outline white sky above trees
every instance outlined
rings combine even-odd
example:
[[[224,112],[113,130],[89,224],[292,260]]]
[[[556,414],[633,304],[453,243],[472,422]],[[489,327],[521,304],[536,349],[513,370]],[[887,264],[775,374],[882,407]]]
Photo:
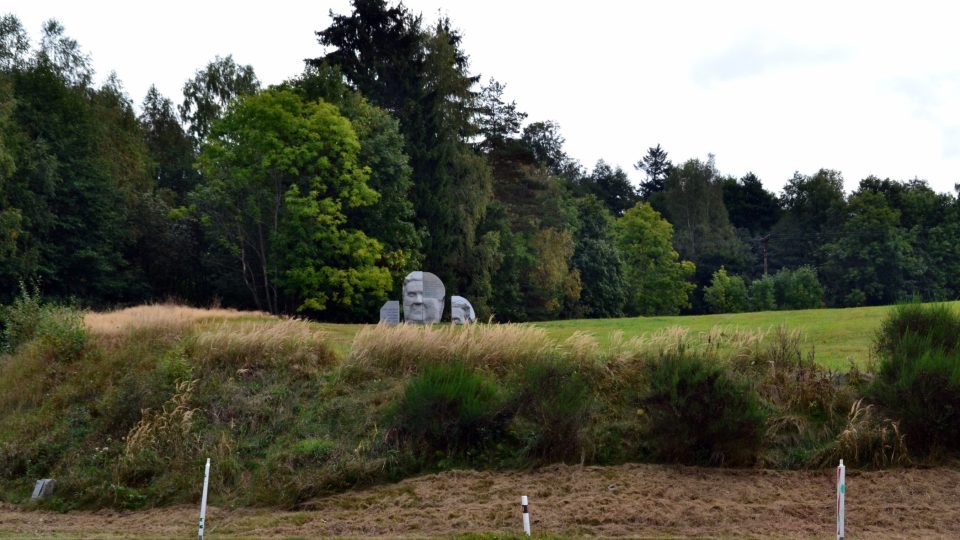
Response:
[[[568,153],[590,169],[599,158],[625,169],[635,182],[644,176],[631,166],[659,142],[675,163],[713,153],[721,174],[757,173],[767,188],[777,192],[796,170],[808,175],[823,167],[842,171],[849,192],[868,174],[896,179],[926,178],[937,191],[952,191],[960,176],[960,33],[955,29],[960,9],[948,2],[855,2],[569,1],[495,0],[453,2],[409,0],[405,4],[430,22],[444,12],[462,32],[473,73],[507,84],[506,96],[529,114],[528,121],[553,120],[560,124]],[[44,20],[56,17],[92,58],[98,82],[114,70],[137,105],[152,83],[179,105],[183,83],[215,56],[232,54],[238,63],[251,64],[264,85],[277,83],[302,71],[302,59],[320,56],[323,52],[313,33],[329,25],[328,11],[348,13],[348,0],[259,2],[207,0],[150,2],[124,1],[18,0],[3,3],[0,12],[17,14],[36,43]]]

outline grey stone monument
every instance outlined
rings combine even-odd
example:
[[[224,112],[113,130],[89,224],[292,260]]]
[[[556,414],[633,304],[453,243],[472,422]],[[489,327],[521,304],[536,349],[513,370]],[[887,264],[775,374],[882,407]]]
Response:
[[[56,482],[52,479],[41,479],[36,482],[34,490],[31,499],[36,500],[46,498],[52,495]]]
[[[404,322],[412,324],[432,324],[440,322],[444,308],[445,288],[441,280],[435,275],[429,272],[413,271],[405,277],[403,287],[403,310]]]
[[[400,305],[399,301],[393,300],[384,303],[380,310],[380,322],[392,325],[400,324]]]
[[[451,322],[454,324],[468,324],[476,321],[476,315],[472,305],[466,298],[454,295],[451,298]]]

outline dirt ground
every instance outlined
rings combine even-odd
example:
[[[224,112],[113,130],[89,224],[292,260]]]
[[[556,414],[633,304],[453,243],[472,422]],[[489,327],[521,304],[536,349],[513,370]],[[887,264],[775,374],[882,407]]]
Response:
[[[426,537],[451,536],[466,532],[515,533],[521,532],[520,495],[529,495],[533,532],[547,535],[616,537],[833,538],[835,522],[835,471],[724,470],[648,465],[626,465],[614,467],[553,466],[527,472],[501,473],[454,471],[317,499],[298,511],[209,508],[206,538]],[[960,538],[960,469],[936,468],[863,472],[847,469],[847,538]],[[192,538],[197,532],[198,507],[186,506],[134,512],[113,511],[56,513],[25,511],[9,505],[0,505],[0,538]]]

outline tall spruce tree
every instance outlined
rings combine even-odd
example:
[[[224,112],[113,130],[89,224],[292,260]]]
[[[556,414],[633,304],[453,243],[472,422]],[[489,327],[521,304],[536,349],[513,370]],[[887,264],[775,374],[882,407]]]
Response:
[[[642,181],[639,186],[639,194],[642,199],[647,200],[654,194],[662,192],[665,188],[666,179],[674,165],[668,160],[668,153],[661,148],[660,143],[655,147],[650,147],[646,155],[634,165],[635,169],[640,170],[646,173],[646,179]]]
[[[735,228],[745,230],[750,236],[759,236],[767,233],[779,219],[781,211],[777,197],[765,189],[758,177],[751,172],[738,179],[730,176],[719,180],[723,194],[723,200],[728,212],[730,222]]]
[[[469,59],[461,48],[461,37],[448,20],[442,19],[428,28],[402,4],[390,8],[384,0],[353,0],[353,12],[347,15],[334,15],[332,25],[318,33],[320,44],[333,49],[322,57],[308,61],[313,67],[326,63],[338,67],[349,83],[375,104],[386,109],[398,119],[412,169],[413,189],[411,193],[417,228],[423,232],[424,269],[437,273],[453,292],[471,295],[482,317],[492,288],[488,276],[496,263],[491,243],[495,239],[478,236],[477,229],[491,200],[491,175],[487,163],[469,143],[478,132],[474,122],[477,103],[476,85],[478,78],[469,74]]]
[[[527,117],[526,113],[519,111],[515,101],[508,102],[504,101],[505,85],[492,78],[481,90],[478,107],[479,111],[477,123],[479,131],[483,139],[480,144],[480,148],[488,152],[497,146],[505,143],[507,139],[519,133],[523,120]]]

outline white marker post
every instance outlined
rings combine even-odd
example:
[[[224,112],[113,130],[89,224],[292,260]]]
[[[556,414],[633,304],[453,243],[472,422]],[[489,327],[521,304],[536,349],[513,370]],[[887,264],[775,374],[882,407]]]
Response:
[[[528,499],[525,495],[521,497],[521,504],[523,524],[524,531],[527,536],[531,535],[530,525],[530,521],[528,507]]]
[[[207,457],[205,468],[203,488],[199,521],[198,540],[203,540],[205,528],[205,517],[207,502],[208,487],[210,467],[210,459]]]
[[[845,532],[845,493],[846,489],[845,480],[845,467],[841,458],[837,471],[837,531],[836,536],[837,540],[844,540]]]

